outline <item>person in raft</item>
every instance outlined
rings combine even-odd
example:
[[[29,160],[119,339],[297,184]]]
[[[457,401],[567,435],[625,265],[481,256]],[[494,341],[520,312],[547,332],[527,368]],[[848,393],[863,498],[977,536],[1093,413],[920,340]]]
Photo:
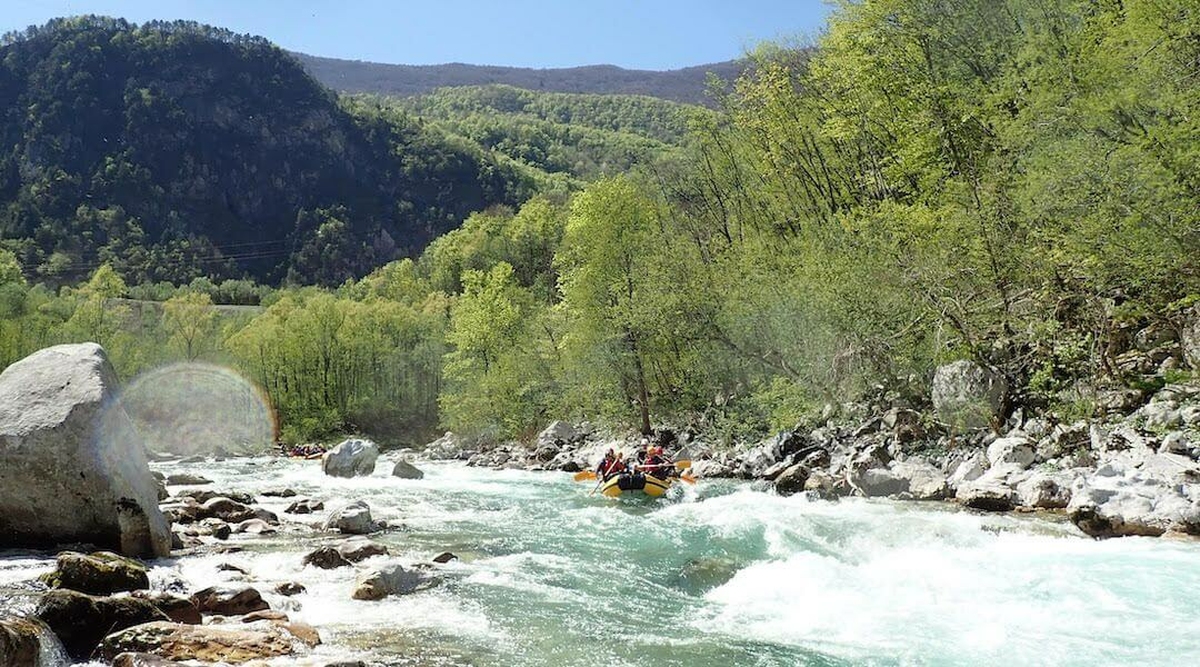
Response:
[[[595,472],[599,478],[606,479],[625,470],[625,464],[623,458],[623,454],[617,454],[610,448],[597,466]]]
[[[661,479],[667,478],[676,474],[675,468],[673,462],[665,455],[663,447],[659,446],[652,446],[647,451],[647,455],[644,463],[641,468],[650,474]]]

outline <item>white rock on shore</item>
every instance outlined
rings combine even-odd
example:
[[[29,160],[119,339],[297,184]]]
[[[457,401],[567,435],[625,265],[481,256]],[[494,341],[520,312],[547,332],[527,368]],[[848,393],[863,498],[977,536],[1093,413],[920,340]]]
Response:
[[[118,400],[118,381],[103,349],[93,342],[49,347],[9,366],[0,376],[0,546],[47,546],[69,542],[86,542],[134,556],[168,556],[171,540],[168,522],[158,507],[157,483],[149,470],[143,442]]]

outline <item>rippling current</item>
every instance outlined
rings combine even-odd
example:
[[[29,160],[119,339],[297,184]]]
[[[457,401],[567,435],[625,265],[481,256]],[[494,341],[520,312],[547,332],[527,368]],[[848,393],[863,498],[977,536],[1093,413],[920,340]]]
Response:
[[[726,665],[1199,664],[1200,655],[1200,542],[1132,538],[1099,542],[1082,537],[1068,524],[1030,517],[977,515],[942,505],[847,499],[834,503],[776,496],[745,483],[703,480],[660,501],[605,500],[562,473],[480,470],[456,464],[419,464],[427,475],[418,481],[389,478],[390,462],[381,461],[374,477],[347,480],[325,477],[316,462],[275,459],[238,459],[187,466],[155,465],[164,472],[195,472],[216,480],[211,489],[249,491],[286,519],[318,525],[323,516],[282,515],[290,499],[262,498],[261,491],[286,487],[334,506],[357,499],[367,500],[374,514],[396,527],[375,537],[401,559],[421,563],[446,550],[460,558],[436,569],[442,584],[423,592],[373,603],[350,599],[355,571],[302,568],[303,554],[335,538],[295,523],[274,536],[232,536],[241,553],[187,557],[156,562],[152,578],[159,587],[180,579],[191,589],[222,582],[244,582],[259,589],[273,606],[319,628],[326,643],[310,654],[272,664],[322,665],[331,660],[360,659],[383,665]],[[50,567],[44,556],[0,558],[0,590],[22,590],[20,582]],[[270,592],[281,581],[299,581],[308,591],[291,599]],[[217,569],[226,562],[249,570],[248,576]],[[9,606],[27,605],[19,594],[7,597]]]

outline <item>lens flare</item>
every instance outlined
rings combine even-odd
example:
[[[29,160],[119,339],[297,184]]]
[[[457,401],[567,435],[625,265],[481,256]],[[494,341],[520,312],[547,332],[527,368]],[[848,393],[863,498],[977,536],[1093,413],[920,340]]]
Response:
[[[276,427],[267,397],[255,385],[231,369],[212,364],[189,362],[161,367],[138,376],[124,388],[120,402],[150,450],[185,455],[259,452],[270,447],[275,440]]]

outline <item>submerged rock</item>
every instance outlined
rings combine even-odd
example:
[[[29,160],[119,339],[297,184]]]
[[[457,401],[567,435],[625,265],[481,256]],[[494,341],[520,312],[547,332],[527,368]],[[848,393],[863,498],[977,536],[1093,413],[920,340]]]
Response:
[[[322,569],[333,569],[341,567],[348,567],[352,564],[337,548],[330,546],[323,546],[305,555],[302,562],[304,566],[311,566]]]
[[[146,568],[139,563],[110,552],[98,552],[88,555],[72,552],[63,552],[56,557],[56,570],[42,576],[42,580],[51,588],[64,588],[94,595],[109,595],[116,592],[139,590],[149,588],[149,580]]]
[[[340,544],[337,548],[338,553],[348,561],[352,563],[357,563],[372,557],[382,555],[386,555],[390,552],[387,547],[383,545],[364,538],[354,538]]]
[[[148,601],[166,616],[168,620],[179,623],[202,624],[202,616],[196,604],[189,598],[158,591],[136,591],[133,596]]]
[[[357,600],[379,600],[391,595],[400,595],[412,593],[432,586],[435,582],[419,572],[408,570],[398,563],[390,563],[360,575],[357,581],[352,597]]]
[[[392,472],[392,476],[404,479],[422,479],[425,473],[404,460],[398,460],[395,465]]]
[[[261,595],[256,589],[249,587],[238,588],[216,587],[210,587],[193,594],[191,599],[201,613],[228,616],[242,615],[255,611],[270,609],[268,603],[262,599]]]
[[[217,662],[238,663],[293,654],[295,637],[282,626],[266,622],[232,625],[186,625],[161,621],[132,627],[105,637],[100,649],[101,658],[111,661],[119,654],[128,652],[150,654],[173,661],[196,660],[203,662]]]
[[[166,485],[204,485],[213,484],[212,480],[199,475],[183,473],[169,475],[165,479]]]
[[[38,665],[43,651],[43,642],[53,638],[53,636],[45,625],[37,620],[18,618],[0,618],[0,665],[7,667],[28,667]]]
[[[69,656],[78,661],[86,661],[107,634],[140,624],[156,621],[165,621],[169,618],[148,600],[131,597],[100,597],[69,590],[54,590],[46,593],[41,600],[34,615],[44,622],[61,641]]]
[[[134,556],[167,556],[170,551],[171,538],[168,523],[157,506],[157,484],[149,470],[143,442],[117,398],[118,381],[103,349],[94,343],[49,347],[12,364],[0,374],[0,546],[41,547],[82,541]]]
[[[368,440],[356,439],[347,439],[326,452],[322,458],[322,468],[326,475],[341,477],[370,476],[373,472],[379,455],[379,450],[375,443]]]

